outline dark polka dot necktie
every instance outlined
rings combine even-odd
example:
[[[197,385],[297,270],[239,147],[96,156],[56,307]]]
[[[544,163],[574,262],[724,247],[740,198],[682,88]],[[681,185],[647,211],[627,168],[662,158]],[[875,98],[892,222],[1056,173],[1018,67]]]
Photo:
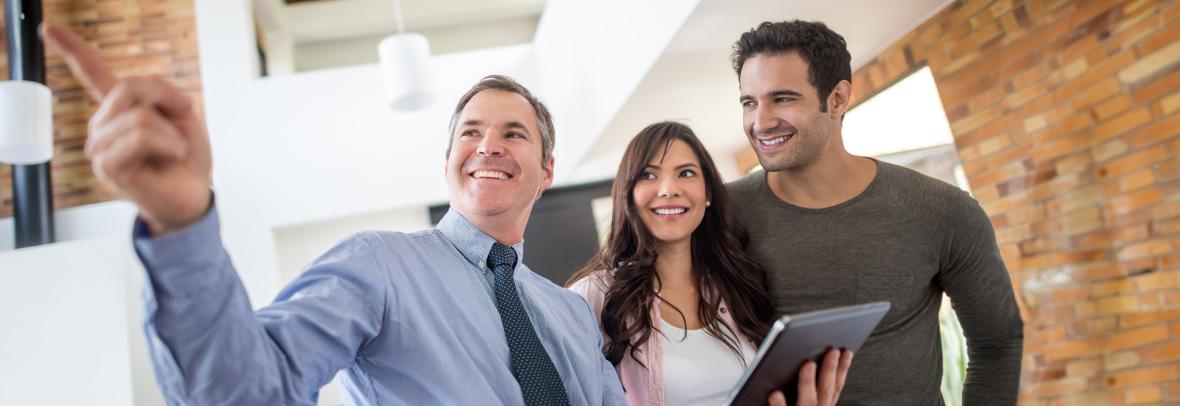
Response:
[[[565,405],[569,404],[561,379],[549,356],[540,342],[517,293],[513,277],[517,256],[513,249],[497,242],[492,247],[487,263],[494,273],[494,283],[495,303],[500,316],[510,351],[511,369],[522,390],[524,400],[526,405]]]

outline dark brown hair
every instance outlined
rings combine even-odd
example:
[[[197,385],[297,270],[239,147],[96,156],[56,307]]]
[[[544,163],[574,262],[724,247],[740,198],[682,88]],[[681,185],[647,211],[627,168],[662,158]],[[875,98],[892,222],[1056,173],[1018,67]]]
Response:
[[[538,99],[524,86],[510,77],[502,75],[489,75],[480,80],[461,97],[453,113],[449,126],[450,135],[445,156],[449,157],[453,143],[454,133],[460,113],[475,95],[485,90],[497,90],[515,93],[523,97],[534,109],[542,142],[542,165],[544,165],[552,155],[555,141],[555,130],[550,113],[546,106]]]
[[[636,350],[652,337],[653,327],[650,312],[660,299],[655,291],[658,275],[653,267],[657,259],[658,242],[645,226],[632,202],[634,186],[648,164],[656,154],[666,154],[673,141],[680,140],[689,145],[699,160],[707,194],[711,201],[701,223],[692,233],[691,246],[693,272],[700,294],[699,317],[707,333],[720,339],[738,355],[742,336],[757,344],[766,336],[773,311],[767,295],[765,271],[744,252],[749,236],[737,218],[725,187],[711,157],[689,127],[676,122],[660,122],[646,127],[636,135],[627,147],[612,188],[613,210],[610,234],[602,249],[581,269],[570,278],[568,285],[603,269],[613,274],[613,281],[605,296],[600,323],[607,338],[603,350],[608,360],[616,366],[628,352],[634,359]],[[719,319],[720,301],[727,303],[738,331],[734,332]]]
[[[809,83],[816,88],[820,103],[820,112],[827,112],[827,97],[842,79],[851,82],[852,75],[850,62],[851,58],[844,38],[821,22],[813,22],[793,20],[778,22],[763,22],[756,28],[742,34],[734,45],[731,58],[735,72],[740,76],[744,64],[748,58],[761,54],[774,56],[792,52],[797,53],[808,65]]]

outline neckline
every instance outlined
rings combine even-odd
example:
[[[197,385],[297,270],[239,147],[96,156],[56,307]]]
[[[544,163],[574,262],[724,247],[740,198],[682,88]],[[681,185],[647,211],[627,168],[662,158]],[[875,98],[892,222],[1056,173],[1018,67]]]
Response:
[[[855,204],[869,195],[872,194],[882,181],[887,165],[875,158],[870,157],[866,157],[874,162],[877,166],[877,170],[873,178],[865,189],[855,196],[843,202],[830,206],[822,208],[808,208],[792,204],[783,200],[773,193],[769,185],[769,173],[764,170],[761,172],[759,182],[757,182],[760,193],[774,202],[780,207],[806,214],[823,214],[838,210]]]
[[[667,327],[669,330],[684,331],[691,333],[704,331],[704,327],[693,329],[679,327],[671,324],[665,320],[664,320],[661,315],[660,319],[661,327]]]

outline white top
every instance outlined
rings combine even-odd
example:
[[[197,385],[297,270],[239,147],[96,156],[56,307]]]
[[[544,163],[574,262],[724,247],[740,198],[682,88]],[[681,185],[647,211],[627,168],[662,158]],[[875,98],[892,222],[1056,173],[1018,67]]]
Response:
[[[723,341],[710,335],[703,329],[688,330],[670,325],[667,321],[661,320],[661,330],[665,333],[659,337],[664,340],[663,360],[665,403],[669,405],[699,405],[716,406],[721,404],[742,375],[745,369],[744,364]],[[756,350],[749,341],[741,340],[742,355],[747,363],[753,359]]]

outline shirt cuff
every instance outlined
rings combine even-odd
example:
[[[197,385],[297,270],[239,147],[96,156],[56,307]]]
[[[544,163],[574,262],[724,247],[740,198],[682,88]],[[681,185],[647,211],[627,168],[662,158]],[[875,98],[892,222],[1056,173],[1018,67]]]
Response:
[[[140,260],[146,270],[154,292],[159,298],[172,297],[183,297],[199,291],[220,279],[220,273],[214,270],[219,268],[224,269],[229,257],[221,244],[219,219],[215,204],[211,204],[209,211],[198,221],[180,230],[156,237],[152,236],[146,223],[142,219],[137,217],[133,228],[133,245]]]

